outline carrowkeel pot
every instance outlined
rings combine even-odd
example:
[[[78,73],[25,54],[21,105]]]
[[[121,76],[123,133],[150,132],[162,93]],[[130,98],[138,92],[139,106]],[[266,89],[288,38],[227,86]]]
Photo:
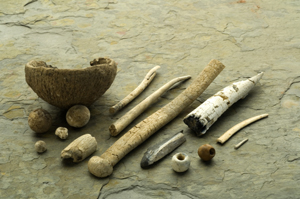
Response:
[[[90,172],[94,175],[98,177],[106,177],[112,174],[113,170],[113,166],[117,164],[123,157],[139,145],[161,128],[176,117],[179,113],[187,107],[195,100],[196,100],[225,67],[222,63],[217,60],[212,60],[196,78],[189,86],[189,87],[173,100],[165,106],[135,126],[131,129],[118,140],[100,156],[94,156],[89,160],[88,164],[88,168]]]
[[[45,62],[32,60],[25,65],[25,77],[27,83],[38,96],[50,104],[63,109],[68,109],[74,105],[82,105],[89,106],[92,104],[104,94],[114,81],[117,71],[117,65],[112,59],[106,58],[98,58],[90,62],[90,66],[82,69],[59,69],[46,64]]]

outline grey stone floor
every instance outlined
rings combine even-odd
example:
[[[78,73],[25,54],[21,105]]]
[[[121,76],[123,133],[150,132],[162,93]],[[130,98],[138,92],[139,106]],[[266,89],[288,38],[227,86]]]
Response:
[[[0,198],[108,198],[227,198],[300,198],[300,51],[300,1],[235,0],[139,1],[135,0],[121,1],[103,1],[89,0],[83,1],[61,0],[2,0],[0,4],[0,82],[1,110],[0,125]],[[97,138],[98,148],[94,155],[100,155],[121,136],[110,137],[108,129],[109,125],[165,83],[175,77],[186,75],[196,77],[211,59],[218,59],[227,66],[224,70],[198,99],[175,119],[156,133],[117,164],[112,175],[102,179],[92,176],[87,169],[88,158],[83,162],[75,164],[63,162],[60,158],[60,151],[81,134],[89,133]],[[48,104],[38,97],[25,82],[24,65],[32,59],[42,60],[59,68],[86,68],[90,60],[105,56],[114,59],[118,64],[118,74],[111,88],[94,104],[90,107],[92,118],[86,127],[79,129],[70,128],[69,138],[65,141],[59,140],[53,133],[58,126],[68,126],[65,120],[65,112]],[[251,77],[261,71],[265,73],[263,78],[247,97],[234,105],[223,115],[203,137],[196,137],[182,121],[183,117],[217,91],[233,82]],[[145,170],[140,168],[140,161],[147,148],[181,130],[186,134],[187,142],[149,169]],[[138,85],[148,71],[157,64],[161,66],[157,76],[147,89],[134,101],[116,115],[109,115],[108,108],[120,100]],[[28,126],[27,119],[29,112],[40,107],[48,110],[54,119],[53,127],[46,134],[36,135]],[[224,145],[216,144],[216,139],[234,125],[245,119],[264,113],[269,113],[269,117],[244,128]],[[172,100],[190,84],[190,80],[167,93],[129,126],[124,132]],[[180,174],[174,172],[171,168],[171,156],[179,151],[186,152],[191,158],[191,166],[187,172]],[[216,156],[211,163],[204,163],[198,158],[197,151],[198,147],[208,142],[216,148]],[[46,153],[39,155],[34,151],[34,143],[41,139],[47,143],[48,149]],[[246,137],[250,140],[236,151],[233,146]]]

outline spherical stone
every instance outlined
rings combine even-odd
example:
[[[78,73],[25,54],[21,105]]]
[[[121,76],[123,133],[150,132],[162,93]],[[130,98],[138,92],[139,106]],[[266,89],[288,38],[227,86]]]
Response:
[[[47,150],[46,145],[46,143],[44,141],[40,140],[41,141],[37,141],[35,144],[35,149],[38,153],[42,153],[46,151]]]
[[[72,107],[67,111],[66,118],[67,121],[70,126],[78,128],[85,126],[89,121],[90,117],[90,113],[89,109],[85,106],[81,105],[76,105]]]
[[[50,128],[52,124],[52,118],[50,114],[45,110],[41,108],[37,108],[39,109],[36,109],[30,113],[28,119],[28,123],[30,128],[37,133],[42,133],[47,132]]]
[[[209,161],[214,157],[216,152],[215,151],[214,147],[212,147],[212,146],[208,144],[205,144],[201,146],[198,149],[198,154],[200,158],[204,161]]]

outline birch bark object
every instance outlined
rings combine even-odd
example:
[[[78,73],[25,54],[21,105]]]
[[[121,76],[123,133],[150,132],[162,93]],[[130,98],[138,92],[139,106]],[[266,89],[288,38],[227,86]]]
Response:
[[[217,143],[218,142],[222,144],[226,142],[229,138],[241,129],[250,124],[254,122],[263,118],[268,117],[268,114],[261,114],[263,115],[259,115],[248,119],[243,121],[236,125],[231,128],[227,131],[220,137],[217,139]]]
[[[173,119],[183,110],[193,102],[210,84],[218,75],[225,67],[222,63],[216,60],[209,61],[209,63],[190,85],[182,93],[169,103],[139,123],[131,129],[120,138],[109,148],[100,156],[94,156],[89,160],[88,164],[88,168],[90,172],[94,175],[98,177],[106,177],[112,174],[113,170],[113,166],[117,164],[123,157],[147,139],[153,134]]]
[[[73,160],[73,162],[79,162],[83,160],[94,152],[97,148],[97,143],[96,139],[89,134],[85,134],[76,139],[67,146],[61,153],[61,158],[63,159],[67,159],[72,158]]]
[[[263,75],[263,73],[260,73],[246,80],[233,83],[232,85],[226,87],[208,99],[194,110],[190,113],[184,118],[184,123],[195,132],[198,137],[206,133],[207,131],[217,120],[229,107],[240,99],[245,98],[249,92],[261,78]]]
[[[184,77],[179,77],[172,80],[167,83],[148,97],[123,116],[113,123],[109,128],[110,133],[112,136],[116,136],[125,128],[137,117],[144,111],[152,104],[157,101],[159,97],[163,94],[175,84],[188,79],[192,77],[190,76],[182,76]]]
[[[156,70],[160,68],[160,66],[156,66],[150,70],[146,75],[142,82],[128,95],[123,99],[115,105],[110,108],[109,110],[111,114],[113,114],[117,112],[127,105],[129,103],[134,99],[149,85],[156,75]]]

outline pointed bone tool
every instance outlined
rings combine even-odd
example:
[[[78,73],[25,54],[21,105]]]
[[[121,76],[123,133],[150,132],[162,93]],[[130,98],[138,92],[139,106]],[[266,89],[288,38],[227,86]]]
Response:
[[[172,137],[157,144],[149,148],[148,149],[145,153],[141,161],[141,166],[142,168],[146,168],[161,159],[165,156],[171,152],[179,146],[184,142],[186,141],[186,138],[185,138],[183,133],[181,132],[179,133],[178,133]]]

